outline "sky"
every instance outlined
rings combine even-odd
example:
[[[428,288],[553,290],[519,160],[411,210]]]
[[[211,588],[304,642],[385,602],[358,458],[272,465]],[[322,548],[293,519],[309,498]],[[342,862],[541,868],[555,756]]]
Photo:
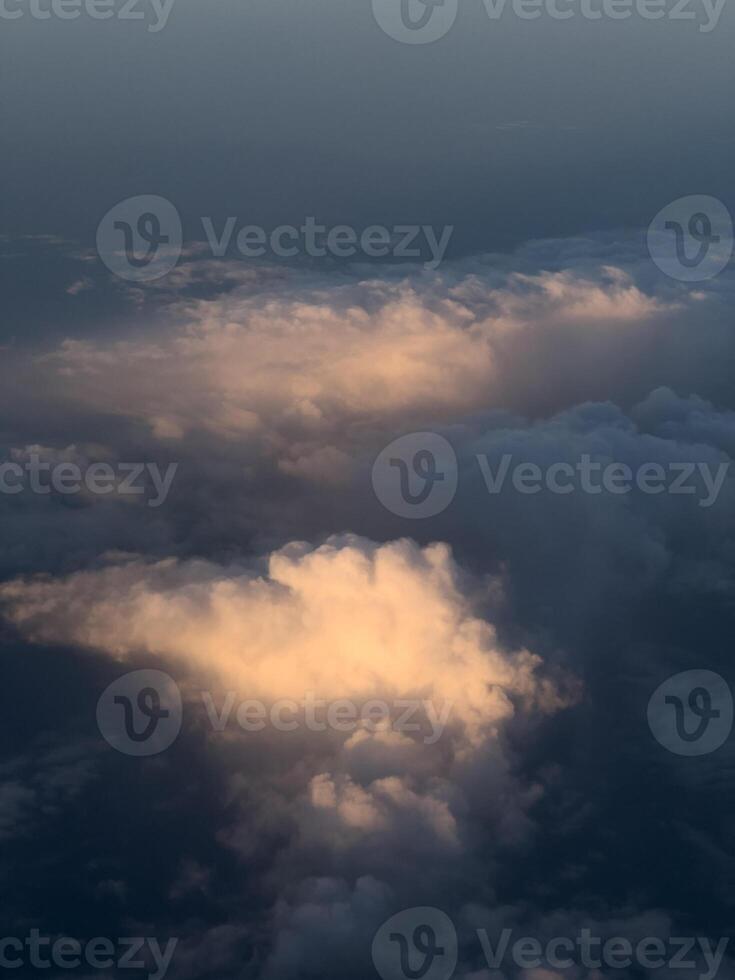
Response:
[[[735,613],[735,450],[732,61],[735,15],[729,0],[249,0],[0,0],[0,118],[6,151],[0,158],[0,407],[0,879],[5,897],[0,954],[2,975],[139,980],[731,980],[735,841],[728,817],[735,799],[731,648]]]

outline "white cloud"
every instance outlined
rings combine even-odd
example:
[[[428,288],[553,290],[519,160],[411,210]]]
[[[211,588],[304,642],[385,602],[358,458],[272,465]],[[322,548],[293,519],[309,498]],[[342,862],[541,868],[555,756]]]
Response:
[[[438,543],[423,549],[406,540],[380,545],[352,536],[332,539],[319,548],[296,542],[270,555],[267,575],[196,561],[126,562],[57,579],[20,580],[0,586],[0,595],[13,622],[34,641],[65,642],[101,650],[124,660],[143,652],[167,657],[187,669],[250,697],[302,699],[309,691],[324,699],[421,698],[451,705],[450,726],[457,725],[474,744],[514,714],[514,697],[551,711],[564,703],[551,685],[538,677],[539,659],[524,649],[512,654],[501,649],[492,625],[476,615],[459,582],[459,574],[447,546]]]
[[[157,439],[178,440],[191,431],[203,431],[223,439],[258,439],[262,449],[280,458],[283,471],[318,478],[344,464],[322,454],[341,452],[354,426],[384,426],[421,418],[439,421],[496,404],[510,377],[523,385],[525,359],[509,338],[531,330],[538,335],[563,328],[586,333],[623,325],[636,327],[674,308],[674,304],[643,293],[626,270],[606,263],[595,269],[497,274],[469,262],[456,264],[439,274],[400,279],[348,279],[326,290],[303,275],[288,281],[251,277],[234,288],[211,299],[178,303],[169,309],[176,326],[152,326],[152,334],[111,342],[69,340],[37,361],[34,370],[46,376],[75,403],[146,424]]]

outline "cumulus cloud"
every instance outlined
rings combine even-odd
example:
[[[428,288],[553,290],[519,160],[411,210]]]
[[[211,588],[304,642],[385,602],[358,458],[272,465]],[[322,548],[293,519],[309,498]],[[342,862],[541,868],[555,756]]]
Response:
[[[229,817],[218,835],[220,843],[246,864],[255,860],[264,867],[258,888],[268,895],[261,927],[269,936],[262,976],[298,976],[293,956],[310,957],[314,935],[301,936],[303,924],[322,913],[344,919],[345,937],[332,932],[327,942],[336,957],[351,955],[343,940],[376,928],[395,903],[466,877],[473,838],[487,824],[493,828],[493,840],[472,874],[489,874],[499,848],[517,848],[533,834],[532,810],[544,789],[516,770],[510,724],[527,729],[572,703],[578,689],[549,676],[539,658],[525,649],[511,650],[501,644],[494,628],[479,612],[484,588],[456,566],[446,545],[419,546],[405,539],[381,545],[353,536],[333,538],[318,547],[296,542],[268,556],[266,569],[199,561],[124,559],[64,577],[15,580],[0,587],[5,612],[20,632],[34,642],[77,645],[135,665],[161,657],[187,692],[190,711],[203,684],[219,698],[233,688],[244,698],[301,700],[308,691],[320,699],[383,700],[402,709],[409,698],[448,708],[446,730],[437,741],[394,728],[395,712],[375,727],[360,724],[348,732],[272,731],[231,737],[208,732],[228,780]],[[169,890],[181,900],[211,878],[198,869],[182,886],[180,870]]]
[[[33,370],[49,376],[74,403],[146,424],[158,440],[178,440],[190,431],[204,431],[224,439],[260,437],[270,443],[271,451],[282,452],[284,440],[329,434],[344,441],[346,426],[394,422],[422,416],[439,420],[497,403],[506,386],[498,371],[511,371],[519,382],[523,375],[511,337],[518,333],[569,330],[598,331],[606,327],[634,325],[636,329],[678,307],[673,301],[644,293],[627,270],[609,264],[579,274],[573,269],[508,274],[504,279],[481,274],[474,264],[458,265],[445,273],[396,279],[352,278],[326,289],[300,275],[275,290],[268,278],[237,286],[212,298],[178,302],[172,307],[177,327],[156,326],[153,335],[109,342],[68,340],[42,357]]]
[[[447,908],[460,930],[462,978],[488,976],[478,950],[468,951],[466,928],[507,923],[542,936],[607,916],[621,932],[636,935],[641,909],[661,907],[732,891],[725,807],[706,807],[733,764],[729,747],[692,768],[666,758],[645,731],[646,698],[667,673],[695,666],[704,648],[708,665],[727,673],[732,622],[733,486],[728,479],[712,508],[686,496],[520,494],[511,487],[490,498],[475,457],[480,453],[496,471],[503,453],[543,466],[588,454],[601,462],[721,465],[735,450],[729,275],[697,289],[655,279],[634,242],[576,240],[530,244],[513,257],[479,256],[444,265],[438,274],[391,269],[343,270],[327,277],[202,261],[192,253],[167,281],[118,293],[135,308],[128,335],[95,335],[65,324],[70,340],[4,354],[3,458],[23,460],[38,450],[54,460],[104,458],[181,460],[174,492],[158,513],[92,498],[66,503],[57,495],[1,499],[3,609],[22,637],[55,649],[11,651],[16,670],[35,672],[39,657],[76,657],[78,646],[98,653],[78,658],[95,681],[84,723],[94,726],[94,696],[113,671],[156,663],[173,674],[187,695],[183,733],[171,751],[133,767],[121,756],[110,784],[121,789],[103,819],[129,830],[131,782],[147,773],[138,820],[140,851],[170,834],[169,861],[155,867],[160,910],[181,941],[171,976],[194,980],[213,965],[223,977],[373,976],[369,942],[379,924],[403,907],[428,904]],[[197,695],[210,689],[219,711],[231,689],[245,699],[417,699],[451,707],[444,736],[430,744],[419,734],[360,724],[353,732],[214,731]],[[407,522],[383,510],[369,488],[376,453],[403,431],[441,429],[459,456],[459,492],[447,511],[426,522]],[[1,772],[0,835],[14,838],[31,811],[83,796],[90,774],[37,761],[38,779],[17,765]],[[115,867],[97,867],[91,878],[126,883],[115,901],[131,913],[150,883],[124,868],[128,852]],[[75,311],[104,292],[96,282],[73,298]],[[669,854],[684,854],[697,874],[682,879]],[[561,681],[557,663],[584,677],[584,688]],[[690,831],[704,822],[719,846]],[[639,873],[651,855],[658,859],[655,875]],[[44,772],[62,788],[45,794]]]
[[[475,615],[447,546],[436,544],[422,549],[407,540],[380,545],[354,537],[331,540],[317,548],[297,542],[269,556],[266,575],[200,561],[127,562],[71,575],[61,580],[41,579],[4,584],[0,590],[11,620],[31,639],[43,642],[65,642],[104,651],[122,659],[141,652],[168,657],[192,669],[219,677],[221,684],[266,700],[301,699],[308,691],[320,698],[427,698],[450,705],[453,716],[473,742],[513,714],[512,696],[551,711],[564,703],[551,684],[537,676],[540,660],[524,649],[511,654],[500,648],[492,625]]]
[[[727,298],[728,276],[697,291],[652,279],[636,239],[612,238],[530,243],[511,257],[480,255],[445,264],[435,274],[403,267],[354,267],[330,274],[187,255],[175,275],[147,286],[148,303],[121,332],[85,335],[69,326],[70,339],[34,351],[18,350],[2,360],[8,447],[43,443],[52,455],[71,445],[106,444],[110,457],[179,466],[171,503],[162,514],[123,514],[119,502],[100,497],[64,507],[64,523],[56,519],[59,501],[0,499],[0,521],[10,504],[23,523],[8,520],[5,534],[11,550],[0,556],[0,567],[33,568],[26,523],[49,525],[42,541],[36,541],[37,566],[55,570],[92,560],[97,552],[128,545],[158,554],[270,550],[290,540],[349,530],[381,539],[386,534],[354,480],[364,481],[361,467],[399,432],[463,424],[466,417],[504,408],[533,419],[591,399],[614,398],[627,407],[664,382],[684,393],[695,366],[707,392],[721,405],[727,365],[734,353],[723,300]],[[224,506],[211,507],[213,492]]]
[[[457,409],[467,401],[466,388],[478,395],[493,374],[492,355],[482,335],[461,329],[468,314],[457,304],[445,300],[443,310],[431,310],[409,287],[387,290],[383,284],[366,284],[353,295],[313,296],[291,301],[271,299],[257,300],[234,293],[222,299],[194,304],[187,312],[186,329],[152,341],[120,342],[110,347],[67,340],[48,362],[89,406],[144,420],[160,438],[178,438],[191,429],[205,429],[223,437],[246,436],[290,426],[307,431],[357,416],[390,416],[403,411],[425,409],[436,400],[447,409]]]
[[[553,608],[555,627],[567,650],[573,647],[571,636],[560,631],[564,621],[573,630],[607,610],[621,616],[644,596],[661,589],[682,593],[683,587],[714,591],[726,589],[728,563],[735,534],[731,517],[735,487],[731,453],[735,447],[735,414],[696,397],[682,397],[662,387],[627,412],[610,402],[582,404],[546,419],[532,421],[496,414],[476,418],[447,430],[457,451],[460,471],[458,496],[441,519],[441,534],[460,548],[502,563],[512,595],[523,596],[524,616],[544,619]],[[573,489],[555,493],[543,481],[535,493],[520,493],[511,475],[515,468],[531,463],[542,475],[559,464],[577,470],[585,456],[601,472],[610,465],[626,467],[632,478],[624,492],[609,492],[597,478],[588,492],[578,481]],[[636,484],[636,475],[647,467],[665,475],[656,492],[647,492]],[[502,474],[504,458],[508,476],[492,494],[486,477]]]

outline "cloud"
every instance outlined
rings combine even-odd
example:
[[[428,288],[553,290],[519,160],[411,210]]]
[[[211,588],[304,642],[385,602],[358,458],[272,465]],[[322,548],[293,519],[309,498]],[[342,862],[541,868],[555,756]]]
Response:
[[[389,535],[355,482],[364,480],[361,467],[399,432],[463,425],[468,418],[503,408],[528,418],[544,417],[588,400],[612,398],[629,407],[663,382],[686,394],[692,371],[703,381],[703,391],[721,405],[727,365],[735,352],[727,314],[728,276],[694,293],[679,284],[652,278],[635,236],[530,243],[512,256],[479,255],[444,264],[436,274],[406,266],[346,267],[332,273],[186,256],[175,277],[148,286],[146,307],[121,329],[97,337],[88,331],[39,349],[12,351],[0,366],[5,386],[7,447],[43,443],[51,456],[72,445],[106,444],[109,457],[180,468],[165,513],[124,514],[120,502],[102,498],[74,502],[0,499],[0,521],[10,508],[0,566],[12,570],[73,568],[112,548],[140,549],[161,556],[271,550],[290,540],[349,529],[379,539]],[[35,521],[48,528],[42,538],[27,533]],[[223,506],[210,506],[213,492]]]
[[[557,639],[567,651],[574,645],[565,629],[593,623],[604,610],[622,617],[643,597],[664,588],[680,595],[684,588],[715,592],[724,589],[734,536],[731,516],[735,487],[731,454],[735,448],[735,414],[696,397],[684,398],[662,387],[626,412],[612,403],[586,403],[536,422],[492,413],[448,429],[460,463],[458,496],[434,530],[464,553],[489,557],[503,566],[509,594],[523,597],[523,619],[547,616],[542,610],[553,609]],[[650,494],[633,485],[626,493],[608,493],[596,479],[597,492],[587,492],[579,485],[569,493],[552,492],[546,485],[533,494],[519,492],[509,475],[497,493],[489,493],[479,459],[489,473],[499,475],[504,457],[510,461],[508,472],[529,462],[545,473],[554,465],[578,466],[585,455],[600,470],[609,463],[622,464],[635,473],[651,465],[670,475],[665,486]],[[721,480],[718,491],[711,490],[716,478]],[[687,476],[681,489],[673,484]]]
[[[59,579],[18,580],[0,588],[10,618],[27,637],[40,642],[64,642],[107,652],[124,660],[142,652],[167,657],[245,695],[272,701],[282,698],[301,700],[309,691],[319,698],[419,698],[451,703],[452,716],[472,743],[514,714],[513,697],[552,711],[564,703],[552,686],[536,675],[541,662],[525,649],[512,653],[500,649],[493,626],[476,615],[460,583],[460,575],[447,547],[438,543],[422,549],[407,540],[380,545],[350,536],[331,540],[317,548],[297,542],[269,556],[266,575],[200,561],[125,562]]]
[[[146,424],[157,439],[176,440],[193,431],[204,431],[224,440],[261,438],[277,453],[295,436],[343,439],[355,423],[383,424],[420,416],[440,420],[498,402],[499,367],[521,381],[523,373],[509,335],[568,329],[598,332],[603,326],[641,325],[676,308],[676,303],[643,293],[626,270],[608,264],[581,274],[572,269],[508,274],[504,280],[481,275],[475,264],[458,264],[445,273],[390,279],[352,279],[326,289],[302,275],[274,287],[267,277],[221,292],[216,297],[173,304],[176,326],[156,326],[153,334],[114,342],[67,340],[37,360],[32,370],[48,376],[76,404]]]
[[[338,878],[323,875],[308,879],[292,890],[288,897],[280,900],[274,911],[274,931],[277,938],[263,968],[262,977],[266,980],[315,974],[325,969],[325,950],[329,951],[329,968],[335,976],[358,975],[367,967],[367,937],[372,934],[385,916],[392,900],[390,889],[370,875],[359,876],[353,886]]]
[[[477,902],[475,926],[506,922],[541,936],[607,916],[624,935],[649,908],[695,908],[704,931],[713,901],[731,891],[726,807],[714,806],[733,766],[729,747],[689,768],[663,755],[644,725],[647,697],[665,675],[701,662],[728,674],[732,627],[733,481],[708,510],[688,496],[487,493],[475,456],[485,454],[495,470],[503,453],[543,466],[582,455],[625,463],[728,462],[735,448],[729,275],[696,290],[658,279],[632,239],[531,243],[512,257],[478,256],[444,264],[437,275],[396,267],[268,273],[240,263],[205,263],[190,254],[171,279],[134,291],[115,287],[132,316],[125,330],[62,325],[72,340],[8,352],[3,359],[5,412],[1,458],[103,458],[182,463],[174,490],[160,512],[94,498],[64,502],[58,494],[1,498],[3,605],[16,630],[6,630],[8,661],[32,691],[41,662],[74,663],[88,685],[78,722],[94,730],[94,700],[116,672],[153,663],[173,673],[186,695],[183,732],[169,752],[133,767],[104,743],[104,816],[94,821],[100,798],[83,771],[79,792],[42,794],[46,762],[6,770],[0,799],[1,831],[16,839],[28,814],[48,804],[91,812],[90,849],[117,851],[119,836],[136,843],[89,871],[90,917],[79,934],[95,935],[96,915],[151,909],[151,928],[182,937],[170,976],[194,980],[213,963],[223,977],[374,976],[369,943],[379,923],[402,908],[426,904],[445,908],[459,926],[463,957],[457,976],[485,977],[483,959],[467,950],[467,909]],[[219,710],[230,692],[263,699],[417,699],[452,705],[446,730],[432,744],[425,710],[417,733],[361,724],[351,732],[213,730],[199,695],[209,689]],[[400,433],[424,428],[442,431],[458,453],[458,495],[446,511],[427,522],[401,520],[383,509],[371,491],[370,471],[377,452]],[[52,853],[64,883],[76,874],[79,857],[47,839],[37,867]],[[154,876],[136,870],[153,834],[159,845]],[[95,288],[74,299],[75,312],[110,295],[95,277]],[[16,712],[30,728],[44,724],[30,697]],[[14,905],[29,921],[38,910],[23,892]],[[120,882],[126,891],[113,902],[98,882]],[[673,852],[696,871],[684,879],[670,862]]]
[[[0,764],[0,840],[19,839],[37,832],[39,823],[50,820],[68,806],[97,774],[97,748],[93,743],[81,741],[68,743],[60,747],[49,748],[41,739],[31,746],[26,754],[13,757]]]
[[[316,547],[298,541],[268,556],[266,569],[201,561],[127,559],[64,577],[19,579],[0,586],[0,599],[10,620],[29,640],[91,649],[134,666],[154,657],[174,673],[187,694],[188,713],[202,723],[204,712],[196,707],[202,685],[218,699],[235,689],[241,698],[301,700],[310,691],[319,699],[385,700],[392,708],[413,697],[451,708],[446,730],[430,744],[418,733],[394,730],[395,712],[374,729],[362,724],[349,732],[265,731],[256,734],[208,732],[206,737],[226,785],[228,817],[218,828],[217,840],[246,866],[256,862],[249,888],[261,895],[260,932],[268,937],[262,976],[298,976],[290,961],[312,946],[314,934],[300,938],[301,924],[312,919],[306,894],[351,895],[324,915],[344,918],[345,935],[354,941],[379,925],[392,903],[455,884],[469,873],[479,878],[490,873],[499,852],[523,846],[535,831],[531,813],[544,788],[516,770],[511,724],[528,739],[541,721],[572,703],[576,688],[557,681],[531,651],[507,649],[480,610],[487,586],[457,567],[446,544],[419,546],[407,540],[379,544],[354,536],[341,536]],[[173,879],[168,890],[182,900],[192,891],[216,887],[197,864]],[[473,840],[491,826],[493,839],[479,862],[471,856]],[[350,954],[337,933],[327,943],[337,959]],[[368,903],[351,926],[353,899],[359,908]],[[181,966],[186,978],[189,958],[198,962],[194,949]]]

